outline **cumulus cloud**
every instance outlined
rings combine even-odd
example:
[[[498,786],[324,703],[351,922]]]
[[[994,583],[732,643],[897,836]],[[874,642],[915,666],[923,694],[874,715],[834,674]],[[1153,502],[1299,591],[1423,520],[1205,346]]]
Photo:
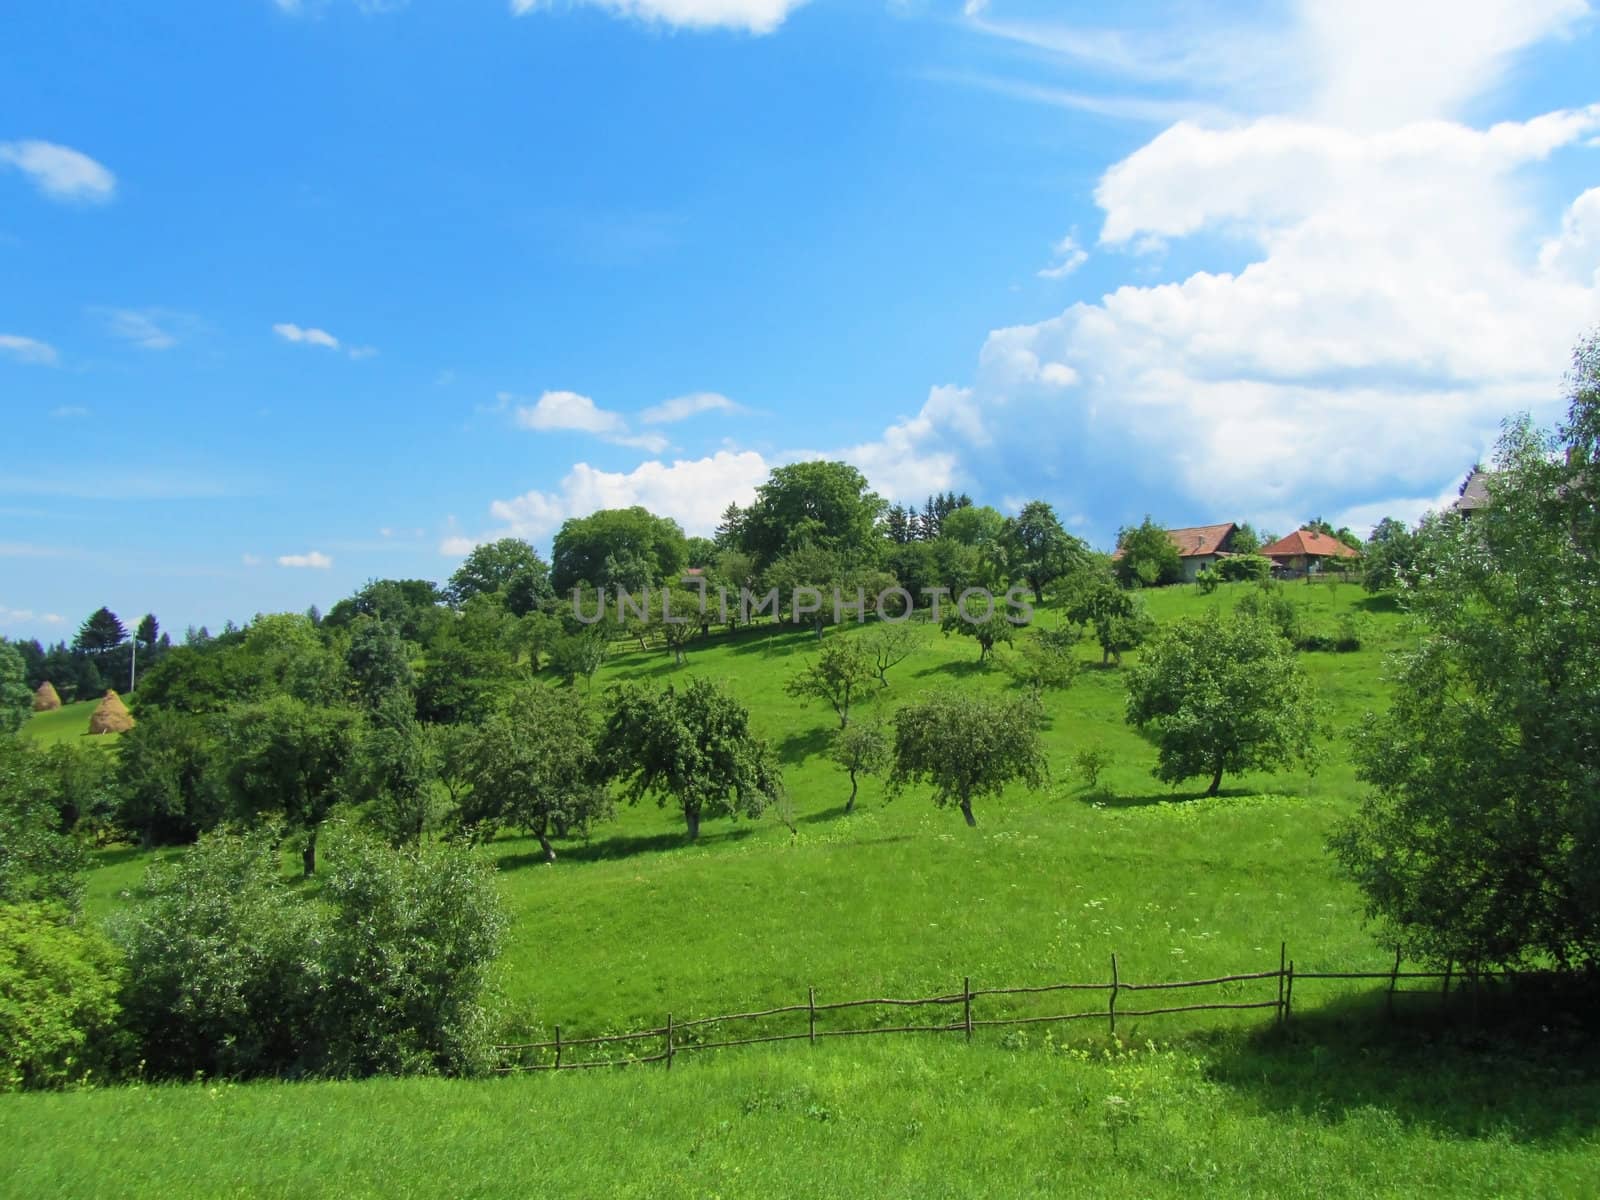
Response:
[[[21,363],[33,365],[55,365],[59,357],[55,348],[47,343],[33,338],[11,334],[0,334],[0,354]]]
[[[600,408],[591,398],[571,391],[546,391],[533,404],[519,403],[516,396],[503,392],[497,396],[501,406],[512,406],[514,423],[520,428],[543,432],[569,431],[593,435],[611,443],[643,450],[648,453],[662,453],[670,443],[664,435],[651,433],[631,434],[627,421],[621,414]]]
[[[716,411],[731,414],[743,412],[742,407],[724,395],[712,392],[700,392],[673,398],[644,410],[639,415],[640,421],[646,424],[661,424],[678,422],[703,413]]]
[[[308,345],[337,350],[341,344],[334,335],[322,329],[313,327],[303,327],[293,323],[277,323],[272,326],[273,332],[283,339],[291,343]]]
[[[53,199],[67,201],[108,202],[115,194],[116,180],[112,172],[94,159],[72,148],[41,140],[0,142],[0,165],[8,165],[22,172],[41,193]]]
[[[627,18],[649,23],[699,30],[726,28],[759,35],[771,33],[781,26],[791,12],[803,6],[807,0],[573,0]],[[554,6],[552,0],[510,0],[512,14],[519,16]]]
[[[0,625],[11,626],[29,624],[36,622],[49,625],[58,625],[64,623],[64,617],[55,613],[37,613],[33,610],[11,608],[0,604]]]
[[[302,554],[292,554],[279,556],[276,561],[280,567],[303,569],[330,569],[333,565],[333,559],[325,554],[315,550]]]

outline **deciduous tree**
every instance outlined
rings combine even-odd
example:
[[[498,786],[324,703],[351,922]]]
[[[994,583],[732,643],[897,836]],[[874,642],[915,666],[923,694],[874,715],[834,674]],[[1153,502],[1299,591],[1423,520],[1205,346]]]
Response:
[[[931,785],[936,806],[958,806],[969,826],[977,826],[972,803],[982,797],[997,797],[1006,785],[1018,780],[1034,788],[1042,785],[1048,773],[1038,731],[1038,709],[1026,700],[1005,700],[985,695],[948,691],[936,692],[900,710],[895,716],[894,765],[888,782],[892,793],[920,783]]]

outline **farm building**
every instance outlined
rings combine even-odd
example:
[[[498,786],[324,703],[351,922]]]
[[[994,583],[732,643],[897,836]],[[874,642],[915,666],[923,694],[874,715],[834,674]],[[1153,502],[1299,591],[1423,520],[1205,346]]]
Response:
[[[1329,559],[1348,560],[1359,558],[1358,552],[1335,537],[1307,529],[1301,529],[1260,549],[1259,554],[1272,560],[1275,569],[1292,574],[1306,574],[1321,571]]]
[[[1232,541],[1238,527],[1234,522],[1220,524],[1167,530],[1167,535],[1177,548],[1185,582],[1193,582],[1201,569],[1213,566],[1232,552]]]

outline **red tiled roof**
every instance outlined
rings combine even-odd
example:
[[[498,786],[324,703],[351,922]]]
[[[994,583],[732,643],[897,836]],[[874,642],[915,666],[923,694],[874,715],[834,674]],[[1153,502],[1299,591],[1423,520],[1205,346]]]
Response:
[[[1177,549],[1180,557],[1215,555],[1223,553],[1224,544],[1236,527],[1233,522],[1219,524],[1168,530],[1167,535]]]
[[[1260,549],[1259,554],[1269,557],[1289,557],[1299,555],[1318,557],[1358,558],[1358,552],[1336,538],[1313,530],[1301,529]]]

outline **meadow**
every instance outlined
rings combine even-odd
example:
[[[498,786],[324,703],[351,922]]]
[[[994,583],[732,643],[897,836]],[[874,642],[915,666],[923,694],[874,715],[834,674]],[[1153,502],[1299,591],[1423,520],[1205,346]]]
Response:
[[[921,1035],[707,1053],[660,1067],[483,1080],[129,1087],[0,1098],[0,1138],[32,1147],[0,1172],[10,1194],[426,1194],[697,1195],[1433,1195],[1591,1195],[1600,1187],[1600,1071],[1592,1053],[1557,1029],[1536,1047],[1458,1032],[1436,996],[1409,998],[1392,1026],[1373,985],[1320,983],[1295,991],[1295,1021],[1276,1030],[1268,1014],[1201,1013],[1120,1022],[1116,1041],[1097,1023],[960,1037]],[[680,815],[648,805],[629,809],[545,866],[532,839],[504,836],[482,850],[495,859],[513,926],[497,968],[495,1005],[506,1037],[588,1036],[797,1001],[931,995],[961,988],[1107,979],[1114,951],[1124,979],[1146,982],[1275,969],[1283,942],[1301,970],[1386,970],[1393,956],[1363,925],[1359,901],[1323,849],[1328,831],[1361,792],[1350,760],[1351,731],[1384,697],[1384,658],[1411,638],[1402,614],[1350,584],[1286,587],[1316,626],[1356,612],[1366,632],[1360,651],[1301,655],[1327,706],[1332,734],[1319,770],[1227,778],[1215,799],[1156,782],[1153,750],[1122,721],[1124,682],[1087,642],[1076,686],[1045,697],[1051,782],[978,807],[976,830],[914,790],[891,799],[869,778],[854,813],[842,813],[849,783],[825,756],[834,714],[786,695],[782,686],[817,644],[808,629],[760,628],[697,643],[680,669],[663,650],[616,649],[591,686],[707,675],[732,689],[780,755],[789,795],[787,820],[709,821],[698,843],[687,844]],[[924,628],[919,647],[853,721],[872,720],[931,687],[1011,688],[1003,670],[980,666],[975,642]],[[115,846],[97,852],[87,905],[100,918],[134,898],[150,855]],[[1148,596],[1159,622],[1236,602],[1250,584],[1206,594],[1175,587]],[[1111,761],[1092,788],[1073,769],[1077,751],[1103,748]],[[1275,984],[1231,984],[1233,997],[1269,998]],[[1044,1009],[994,997],[983,1016]]]

